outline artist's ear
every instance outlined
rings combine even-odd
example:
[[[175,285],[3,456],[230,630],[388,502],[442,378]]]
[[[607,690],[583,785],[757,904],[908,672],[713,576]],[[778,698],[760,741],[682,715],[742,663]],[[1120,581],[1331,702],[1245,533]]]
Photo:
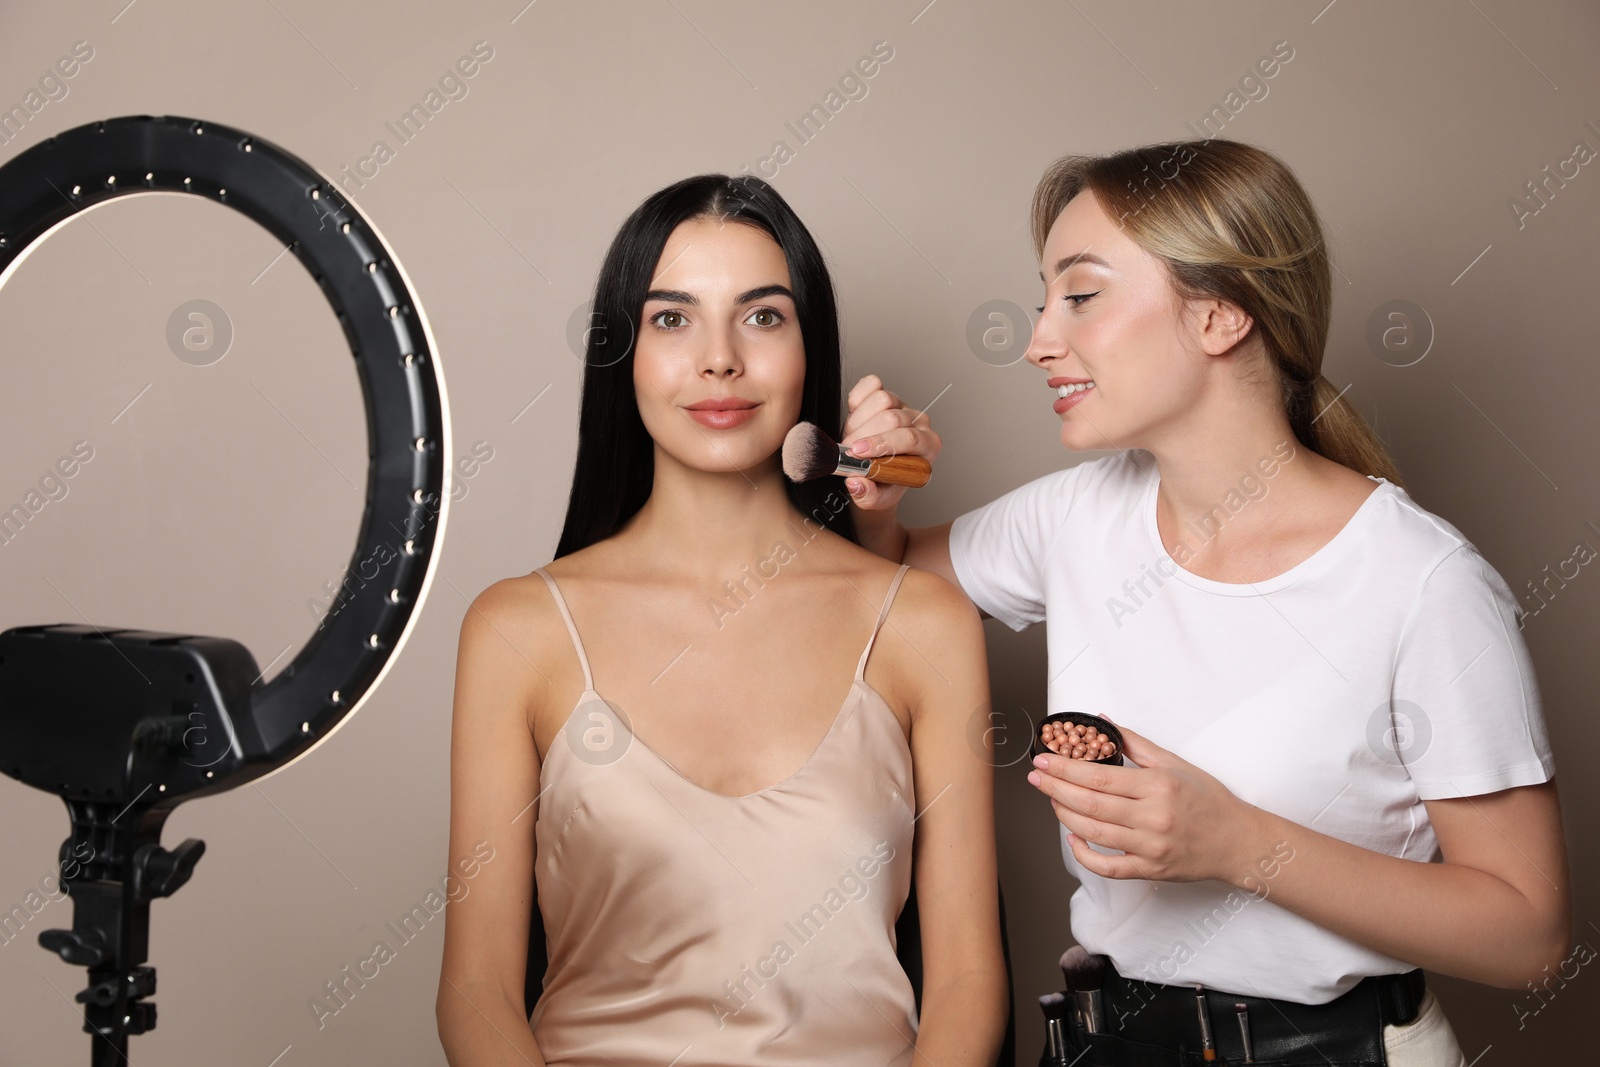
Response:
[[[1254,319],[1238,306],[1220,299],[1208,298],[1190,302],[1188,309],[1189,322],[1201,348],[1207,355],[1226,355],[1249,336]]]

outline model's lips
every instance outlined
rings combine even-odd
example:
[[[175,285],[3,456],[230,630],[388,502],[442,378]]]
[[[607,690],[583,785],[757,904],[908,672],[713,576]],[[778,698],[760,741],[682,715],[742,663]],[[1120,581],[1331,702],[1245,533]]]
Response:
[[[721,411],[736,410],[757,407],[757,402],[737,397],[718,397],[703,400],[690,405],[686,405],[687,410],[712,411]]]
[[[699,424],[710,428],[725,429],[736,427],[752,419],[759,407],[758,402],[736,397],[720,397],[703,400],[684,408],[690,418]]]

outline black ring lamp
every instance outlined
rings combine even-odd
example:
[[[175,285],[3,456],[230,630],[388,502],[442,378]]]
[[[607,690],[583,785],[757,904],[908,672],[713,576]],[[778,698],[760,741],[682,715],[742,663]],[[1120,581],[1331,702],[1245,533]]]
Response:
[[[296,658],[267,684],[247,648],[229,639],[72,624],[17,627],[0,634],[0,772],[64,798],[74,831],[61,847],[62,884],[74,901],[74,927],[42,932],[39,942],[71,964],[89,967],[89,987],[80,993],[96,1066],[124,1063],[128,1036],[155,1027],[155,969],[146,965],[150,901],[180,888],[205,849],[195,838],[168,852],[159,843],[164,820],[181,801],[237,788],[306,754],[360,706],[393,663],[429,586],[447,513],[448,421],[428,324],[402,270],[377,230],[313,167],[266,140],[219,124],[180,117],[128,116],[85,124],[40,143],[0,167],[0,286],[38,241],[88,208],[120,197],[150,192],[189,193],[234,208],[263,226],[300,259],[330,303],[351,347],[365,400],[369,459],[365,506],[355,549],[334,602]]]

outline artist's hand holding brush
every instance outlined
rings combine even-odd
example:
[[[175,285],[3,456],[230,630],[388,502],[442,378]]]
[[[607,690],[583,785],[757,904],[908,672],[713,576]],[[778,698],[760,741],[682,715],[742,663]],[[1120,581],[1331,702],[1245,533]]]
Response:
[[[919,456],[932,464],[943,446],[939,435],[934,431],[925,412],[909,407],[875,375],[866,375],[854,385],[847,396],[848,412],[841,443],[856,455],[868,457],[900,455]],[[855,508],[854,519],[862,544],[881,555],[900,561],[904,557],[906,532],[897,519],[897,509],[906,488],[883,484],[865,478],[853,477],[846,480]],[[918,565],[918,560],[904,559]]]
[[[844,435],[840,443],[857,456],[874,457],[895,455],[920,456],[931,464],[941,449],[941,441],[924,412],[907,407],[899,397],[887,390],[877,375],[868,375],[857,382],[847,397],[849,413],[843,428]],[[891,519],[905,490],[903,486],[882,484],[866,478],[853,477],[846,480],[854,504],[860,509],[880,512]]]
[[[1027,779],[1049,798],[1058,821],[1069,830],[1068,842],[1077,860],[1085,869],[1105,877],[1174,881],[1215,879],[1246,889],[1258,884],[1257,857],[1272,850],[1249,831],[1261,810],[1239,798],[1214,776],[1118,723],[1125,742],[1124,755],[1137,766],[1097,764],[1052,753],[1038,755]],[[1125,853],[1111,856],[1090,848],[1088,843]]]

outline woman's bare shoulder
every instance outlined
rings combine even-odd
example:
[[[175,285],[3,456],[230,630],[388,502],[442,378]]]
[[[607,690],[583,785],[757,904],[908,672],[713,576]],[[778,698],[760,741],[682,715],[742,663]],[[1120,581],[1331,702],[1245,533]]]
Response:
[[[481,591],[470,603],[462,621],[460,655],[499,675],[519,680],[519,688],[526,691],[529,711],[536,714],[551,686],[564,690],[574,684],[580,674],[565,623],[548,586],[538,573],[531,571],[526,574],[499,579]],[[554,567],[545,568],[554,576]]]
[[[986,700],[987,657],[981,618],[975,606],[954,585],[935,573],[912,567],[908,568],[877,638],[868,668],[868,680],[895,707],[904,709],[911,724],[927,714],[964,714]],[[885,588],[899,566],[880,559],[872,569],[879,571],[880,588]]]
[[[905,679],[927,677],[931,665],[958,663],[975,666],[985,661],[981,616],[968,598],[946,579],[932,572],[913,567],[906,571],[878,638],[874,659],[881,667]],[[841,558],[841,565],[849,568],[851,584],[878,604],[900,566],[846,541],[850,551]]]
[[[614,537],[568,553],[544,565],[542,569],[555,580],[563,594],[573,593],[569,600],[582,598],[585,587],[621,582],[625,584],[636,579],[640,570],[636,554]],[[543,590],[544,584],[538,574],[531,572],[526,577]]]
[[[930,571],[912,568],[907,572],[896,598],[893,614],[901,631],[912,641],[922,637],[945,645],[976,641],[981,649],[982,633],[981,618],[975,606],[958,588],[941,576]]]
[[[976,623],[978,616],[971,603],[959,589],[934,572],[914,567],[908,569],[896,595],[891,613],[899,626],[900,620],[914,617],[926,624],[961,627],[969,617]],[[835,565],[862,589],[877,588],[886,591],[900,565],[885,559],[862,547],[840,537],[835,551]]]
[[[546,628],[551,621],[560,626],[560,616],[551,593],[542,578],[533,570],[526,574],[501,578],[482,590],[469,605],[467,619],[477,618],[487,625],[506,632],[529,633]]]
[[[503,578],[486,588],[479,596],[510,612],[529,610],[560,622],[560,615],[549,587],[537,571],[544,570],[564,594],[569,587],[578,588],[591,580],[610,578],[617,569],[618,561],[609,541],[602,541],[556,558],[524,574]]]

